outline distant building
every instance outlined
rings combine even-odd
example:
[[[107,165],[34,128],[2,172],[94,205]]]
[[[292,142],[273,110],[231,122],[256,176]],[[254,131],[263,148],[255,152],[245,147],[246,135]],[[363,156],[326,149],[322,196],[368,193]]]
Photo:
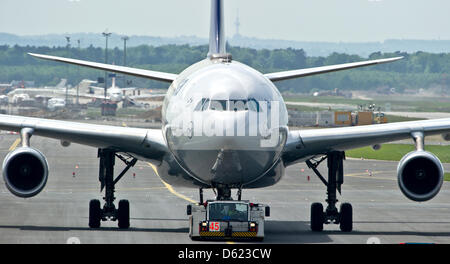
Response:
[[[12,90],[12,85],[10,84],[0,84],[0,94],[4,94],[2,95],[6,94]]]
[[[33,81],[19,81],[13,80],[15,81],[12,81],[10,85],[13,87],[11,88],[26,88],[35,87],[35,82]]]
[[[12,88],[12,85],[10,84],[1,84],[0,82],[0,89],[3,89],[1,90],[6,89]]]

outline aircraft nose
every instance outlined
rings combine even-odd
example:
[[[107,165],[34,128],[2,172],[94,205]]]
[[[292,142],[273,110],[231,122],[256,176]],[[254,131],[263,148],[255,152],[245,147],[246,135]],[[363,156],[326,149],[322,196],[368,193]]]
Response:
[[[283,145],[283,141],[286,137],[286,133],[274,133],[267,135],[262,135],[259,130],[252,128],[249,119],[248,113],[244,111],[240,113],[234,112],[230,112],[219,114],[215,114],[211,123],[204,119],[205,122],[199,131],[198,123],[191,125],[194,127],[187,129],[192,132],[176,137],[171,137],[168,131],[168,143],[171,148],[184,168],[201,180],[208,183],[214,184],[241,185],[253,181],[264,174],[276,161]],[[264,148],[264,144],[268,140],[267,137],[275,139],[273,145],[265,144],[269,146]]]

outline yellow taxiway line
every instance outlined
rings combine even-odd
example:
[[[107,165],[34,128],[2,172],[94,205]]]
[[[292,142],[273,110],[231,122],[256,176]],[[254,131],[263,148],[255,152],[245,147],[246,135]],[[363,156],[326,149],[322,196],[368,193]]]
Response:
[[[197,202],[175,191],[173,187],[169,184],[167,183],[163,180],[162,179],[158,173],[156,168],[153,164],[149,163],[147,164],[154,170],[155,174],[159,177],[161,181],[170,192],[176,196],[189,202],[196,204]],[[232,241],[227,241],[226,244],[236,244]]]
[[[21,140],[19,137],[18,140],[17,138],[11,146],[10,145],[9,151],[12,151],[16,149],[21,142]]]
[[[190,199],[190,198],[175,191],[173,187],[169,184],[167,183],[163,180],[162,179],[157,171],[156,166],[150,163],[147,164],[154,170],[155,174],[159,177],[161,181],[164,185],[169,191],[170,192],[174,195],[191,203],[195,203],[194,204],[198,203],[197,201]]]

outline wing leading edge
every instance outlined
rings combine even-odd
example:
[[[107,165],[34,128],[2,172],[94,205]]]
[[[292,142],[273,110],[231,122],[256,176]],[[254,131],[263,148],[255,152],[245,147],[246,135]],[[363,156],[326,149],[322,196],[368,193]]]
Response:
[[[374,65],[385,63],[393,62],[401,59],[404,57],[397,57],[393,58],[383,59],[358,62],[350,63],[334,65],[326,66],[296,70],[286,71],[274,73],[265,74],[265,76],[273,82],[303,77],[320,74],[343,70]]]
[[[172,83],[176,79],[178,75],[169,73],[139,69],[129,67],[119,66],[87,61],[66,58],[39,54],[27,53],[30,55],[37,58],[65,63],[88,67],[96,69],[103,70],[140,77],[159,81]]]
[[[46,137],[76,143],[82,144],[98,148],[104,148],[113,149],[119,152],[124,152],[136,156],[141,159],[160,161],[163,156],[168,152],[167,146],[164,140],[161,130],[157,129],[147,129],[101,125],[64,121],[35,118],[31,118],[19,116],[0,115],[0,129],[3,130],[20,132],[22,129],[27,128],[33,129],[33,135]]]
[[[302,130],[290,131],[287,143],[283,152],[283,162],[287,165],[306,160],[314,156],[328,153],[332,151],[344,151],[350,149],[366,146],[389,142],[403,139],[412,138],[412,133],[421,132],[426,136],[440,134],[445,134],[450,132],[450,117],[443,119],[437,119],[421,121],[415,121],[394,123],[363,126],[322,129]]]

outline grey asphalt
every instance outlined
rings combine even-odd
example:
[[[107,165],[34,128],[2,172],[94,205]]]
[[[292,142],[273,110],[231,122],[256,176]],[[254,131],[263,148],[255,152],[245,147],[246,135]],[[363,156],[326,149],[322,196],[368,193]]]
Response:
[[[34,198],[26,199],[18,198],[9,193],[4,184],[0,178],[0,243],[65,243],[74,238],[82,243],[195,243],[188,238],[188,224],[185,212],[189,202],[179,196],[194,200],[198,200],[198,190],[182,188],[167,188],[147,163],[139,161],[117,185],[117,202],[121,199],[129,199],[131,208],[131,228],[127,230],[118,230],[116,222],[102,222],[102,228],[94,230],[88,228],[88,205],[90,199],[100,199],[104,196],[99,192],[97,149],[74,144],[64,149],[58,141],[34,136],[31,141],[33,147],[38,148],[47,156],[50,167],[49,179],[45,190]],[[256,202],[265,203],[271,206],[271,217],[267,219],[264,243],[365,243],[370,239],[378,240],[382,243],[422,242],[427,243],[450,243],[450,183],[444,183],[442,190],[432,201],[421,203],[413,202],[404,197],[398,188],[396,178],[396,162],[349,160],[345,162],[345,181],[342,194],[338,200],[352,203],[354,212],[354,231],[350,233],[342,233],[337,225],[325,225],[324,232],[316,233],[310,231],[309,220],[310,203],[324,201],[326,197],[325,187],[315,175],[302,163],[287,168],[285,177],[276,185],[268,188],[243,191],[243,198]],[[0,159],[4,158],[17,136],[1,134],[0,139]],[[120,162],[116,161],[116,175],[123,167]],[[204,196],[212,198],[214,194],[207,189]],[[325,165],[320,165],[320,171],[325,174]],[[446,170],[450,171],[450,165],[445,163]]]

